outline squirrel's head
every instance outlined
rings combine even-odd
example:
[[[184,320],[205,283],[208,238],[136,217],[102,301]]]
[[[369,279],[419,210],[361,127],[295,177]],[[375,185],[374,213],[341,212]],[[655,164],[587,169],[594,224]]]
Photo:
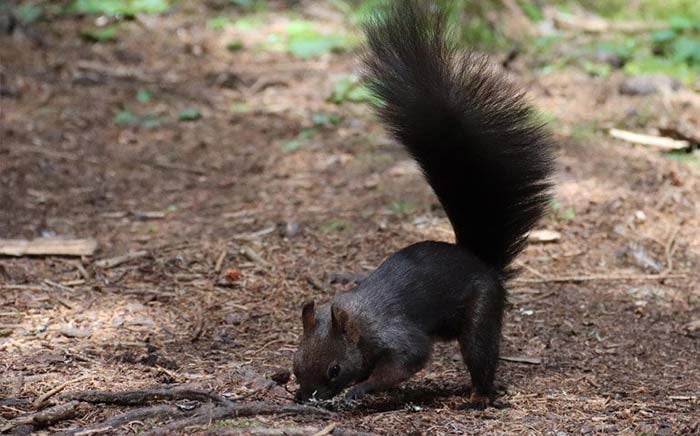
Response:
[[[296,396],[298,401],[305,401],[312,398],[319,399],[329,399],[360,378],[363,372],[363,360],[358,344],[360,337],[360,333],[355,321],[350,319],[348,312],[334,304],[327,306],[321,306],[317,311],[314,302],[307,302],[302,310],[303,333],[300,346],[294,357],[294,373],[300,386]]]

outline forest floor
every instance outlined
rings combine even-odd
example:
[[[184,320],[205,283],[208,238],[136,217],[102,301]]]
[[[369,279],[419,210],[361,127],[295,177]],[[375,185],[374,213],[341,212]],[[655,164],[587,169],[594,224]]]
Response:
[[[572,68],[540,73],[519,57],[509,64],[507,73],[551,119],[558,146],[556,201],[537,229],[556,230],[562,237],[551,243],[531,243],[518,260],[524,271],[511,285],[497,385],[503,407],[479,411],[459,410],[471,386],[455,344],[438,344],[431,365],[401,387],[353,405],[336,404],[328,416],[281,408],[293,402],[294,380],[284,383],[301,328],[300,309],[305,300],[325,301],[351,285],[343,279],[368,272],[396,249],[424,239],[452,240],[450,226],[432,193],[405,153],[387,135],[366,104],[327,101],[338,79],[358,71],[355,53],[330,53],[304,61],[280,51],[226,49],[232,31],[206,25],[214,13],[204,2],[189,2],[187,10],[133,19],[115,43],[92,43],[79,38],[79,27],[91,23],[89,18],[63,17],[0,36],[0,239],[49,237],[96,238],[99,249],[92,257],[0,257],[0,431],[19,434],[30,431],[132,434],[158,429],[177,416],[144,413],[117,424],[104,421],[140,406],[71,403],[67,415],[43,421],[33,413],[69,403],[68,393],[90,390],[119,391],[183,385],[243,402],[258,400],[279,408],[280,413],[192,422],[170,431],[207,434],[276,434],[269,429],[287,429],[279,434],[343,434],[343,430],[384,434],[700,434],[700,167],[697,156],[674,156],[609,137],[608,128],[620,126],[639,131],[683,121],[700,127],[700,94],[685,86],[672,92],[636,97],[619,94],[622,72],[596,78]],[[312,3],[304,13],[332,24],[343,19]],[[204,410],[201,398],[182,397],[170,411]],[[96,262],[135,252],[135,258],[111,267]],[[271,14],[263,25],[272,30],[284,19]],[[248,47],[259,34],[235,34]]]

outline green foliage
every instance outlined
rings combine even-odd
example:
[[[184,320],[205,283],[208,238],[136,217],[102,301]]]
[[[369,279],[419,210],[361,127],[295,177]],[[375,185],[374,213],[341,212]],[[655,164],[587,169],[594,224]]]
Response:
[[[209,19],[207,22],[207,26],[211,28],[216,30],[220,30],[232,23],[232,21],[229,17],[225,16],[220,16]]]
[[[650,56],[642,56],[633,60],[625,65],[624,70],[627,74],[634,75],[646,73],[660,73],[667,74],[676,78],[686,83],[691,83],[696,79],[698,74],[697,70],[684,63],[679,63],[669,59],[648,55]]]
[[[307,144],[309,139],[315,135],[318,131],[316,127],[312,127],[304,129],[298,134],[296,138],[288,141],[286,141],[280,144],[280,148],[284,151],[293,151],[302,147]]]
[[[140,123],[141,126],[147,128],[152,128],[161,126],[163,124],[163,120],[159,116],[152,114],[147,114],[141,118]]]
[[[550,207],[556,214],[559,218],[567,220],[571,220],[575,219],[576,214],[574,209],[571,207],[563,208],[559,200],[553,197],[550,202]]]
[[[637,19],[660,20],[667,20],[675,16],[682,16],[697,20],[700,19],[700,3],[696,0],[641,0],[634,3],[634,7],[630,7],[630,0],[557,0],[556,3],[564,7],[577,3],[586,9],[608,18],[619,19]]]
[[[518,4],[527,17],[532,21],[536,22],[540,21],[544,19],[544,14],[542,10],[539,5],[535,1],[531,0],[518,0]]]
[[[136,93],[136,100],[141,103],[147,103],[151,101],[152,97],[152,93],[148,90],[144,88],[139,88]]]
[[[190,108],[186,108],[182,110],[178,113],[178,119],[182,121],[194,121],[200,119],[202,116],[201,112],[196,108]]]
[[[80,32],[81,37],[89,41],[101,43],[113,41],[117,39],[117,35],[120,27],[118,24],[109,25],[100,27],[92,27],[84,29]]]
[[[133,126],[131,127],[140,126],[146,128],[152,128],[157,127],[163,124],[163,118],[153,114],[148,114],[141,116],[136,115],[128,109],[124,109],[117,112],[113,118],[113,122],[118,125],[125,126]]]
[[[266,0],[229,0],[232,4],[238,7],[248,11],[253,11],[258,12],[266,9],[267,4]]]
[[[607,77],[612,71],[612,67],[610,64],[598,62],[594,62],[586,60],[585,59],[582,63],[583,70],[589,74],[593,76]]]
[[[342,77],[336,81],[328,100],[336,104],[341,104],[347,102],[373,102],[373,97],[369,89],[363,84],[358,76],[354,75],[348,75]]]
[[[700,153],[697,151],[693,152],[679,151],[676,151],[665,154],[668,158],[681,161],[691,165],[700,167]]]
[[[244,45],[242,41],[240,40],[231,40],[233,41],[229,41],[226,45],[227,50],[233,52],[239,51],[243,49],[244,49]]]
[[[21,24],[27,25],[31,24],[37,21],[41,18],[44,13],[44,9],[40,4],[28,3],[23,3],[16,7],[14,11],[14,15]]]
[[[319,32],[313,28],[313,24],[307,21],[300,20],[296,20],[289,23],[286,30],[287,36],[287,49],[290,53],[299,58],[304,59],[312,58],[331,51],[342,51],[347,49],[354,45],[352,39],[347,36],[335,34],[324,34]]]
[[[323,112],[322,112],[312,114],[312,121],[314,124],[314,126],[334,126],[340,124],[342,118],[336,114]]]
[[[408,200],[397,200],[389,203],[389,209],[394,213],[398,215],[406,215],[412,212],[416,209],[416,204]]]
[[[565,220],[571,220],[575,219],[576,215],[575,210],[570,207],[565,209],[561,212],[560,217]]]
[[[330,232],[334,231],[337,232],[341,232],[351,230],[351,225],[345,221],[339,220],[332,220],[321,225],[322,231]]]
[[[646,33],[630,35],[614,34],[605,34],[590,42],[581,44],[574,41],[564,41],[557,35],[533,38],[532,51],[542,57],[550,59],[541,71],[546,73],[568,65],[575,65],[593,75],[602,76],[608,75],[614,67],[600,60],[599,56],[607,54],[617,58],[623,66],[623,72],[632,75],[647,73],[662,73],[676,78],[686,83],[694,83],[700,70],[700,21],[686,16],[676,16],[669,19],[666,28]],[[559,45],[569,54],[558,56],[556,60],[551,60],[551,53],[558,50]]]
[[[632,38],[627,37],[625,38],[606,41],[598,41],[595,48],[597,52],[611,54],[617,56],[624,62],[625,62],[631,59],[639,48],[636,40]]]
[[[700,68],[700,21],[695,21],[691,20],[686,17],[675,17],[669,23],[669,28],[652,33],[649,37],[652,45],[652,52],[657,56],[666,58],[676,63],[684,63],[688,65]]]
[[[93,14],[111,15],[109,16],[121,15],[132,16],[138,13],[160,13],[166,11],[170,6],[170,0],[73,0],[68,7],[68,11],[72,13]]]
[[[250,107],[247,103],[241,102],[236,102],[231,104],[229,108],[231,112],[238,113],[245,113],[250,112],[251,108]]]
[[[570,134],[571,138],[578,142],[582,142],[590,140],[595,134],[598,130],[598,126],[594,123],[590,122],[583,122],[573,126]]]
[[[133,113],[128,110],[124,109],[116,113],[113,119],[113,123],[120,125],[134,125],[138,124],[138,118]]]

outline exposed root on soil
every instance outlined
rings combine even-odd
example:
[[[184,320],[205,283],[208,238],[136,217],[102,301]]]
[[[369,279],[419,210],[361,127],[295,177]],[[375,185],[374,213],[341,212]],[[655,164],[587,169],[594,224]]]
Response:
[[[293,404],[278,404],[260,401],[246,402],[234,402],[216,393],[200,390],[186,386],[171,388],[158,388],[120,392],[90,391],[68,393],[61,396],[67,403],[57,405],[38,412],[15,418],[0,428],[0,433],[11,432],[21,426],[30,426],[33,431],[85,414],[90,404],[105,404],[123,406],[142,406],[88,426],[69,429],[60,434],[65,435],[84,435],[100,433],[113,430],[129,423],[151,421],[152,429],[144,433],[150,435],[163,435],[175,433],[179,430],[193,426],[208,425],[215,421],[260,415],[303,415],[332,416],[331,412],[318,408]],[[167,404],[149,405],[161,401],[176,401],[174,405]]]

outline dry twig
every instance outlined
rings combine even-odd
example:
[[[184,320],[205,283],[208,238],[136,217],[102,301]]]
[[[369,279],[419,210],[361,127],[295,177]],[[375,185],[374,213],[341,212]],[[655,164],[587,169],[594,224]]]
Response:
[[[83,376],[70,380],[50,390],[37,398],[33,403],[33,407],[36,409],[40,409],[44,407],[49,399],[53,396],[60,392],[68,386],[75,383],[85,380],[91,377],[90,375],[83,375]]]
[[[641,145],[649,146],[658,148],[664,151],[674,151],[686,149],[690,146],[690,142],[685,140],[680,140],[664,137],[641,134],[618,129],[610,129],[609,134],[613,137],[629,142]]]
[[[660,280],[674,278],[685,278],[686,274],[661,274],[639,275],[610,275],[600,274],[602,275],[578,276],[569,276],[547,277],[540,279],[517,279],[512,281],[513,284],[531,284],[554,283],[576,283],[592,281],[626,281],[624,280],[635,281]]]
[[[136,252],[131,252],[124,255],[113,257],[114,258],[105,259],[95,262],[95,266],[102,268],[112,268],[133,260],[139,259],[148,256],[148,251],[134,251]]]

